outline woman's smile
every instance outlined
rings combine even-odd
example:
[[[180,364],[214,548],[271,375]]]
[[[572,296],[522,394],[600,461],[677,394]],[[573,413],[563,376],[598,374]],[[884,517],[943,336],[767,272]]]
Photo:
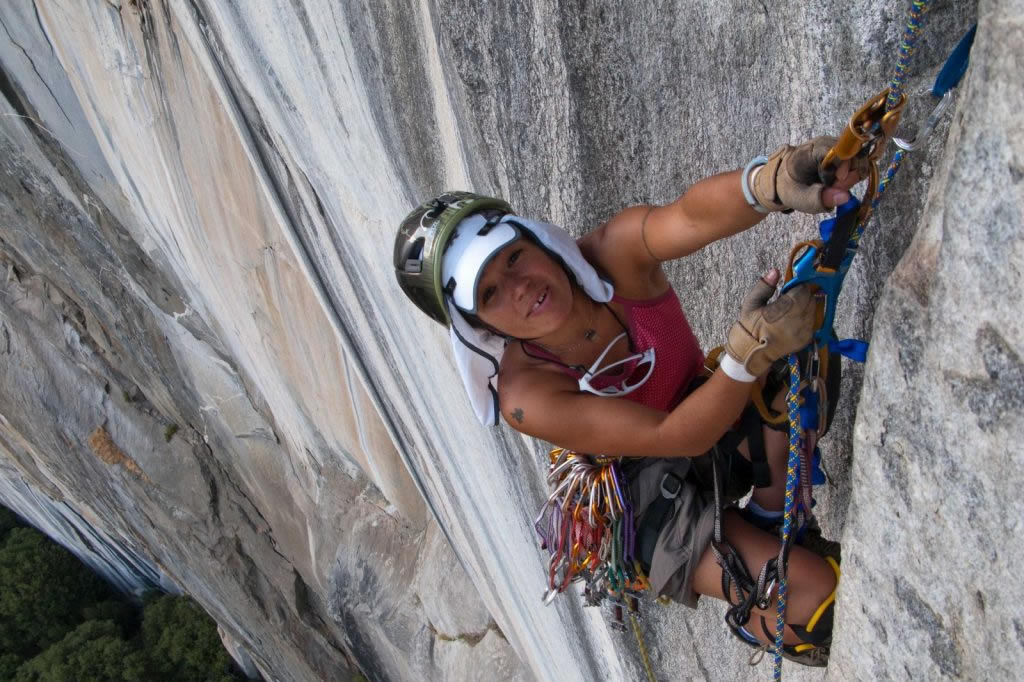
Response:
[[[544,304],[547,302],[550,289],[546,286],[544,289],[534,302],[531,307],[527,315],[529,317],[544,310]]]

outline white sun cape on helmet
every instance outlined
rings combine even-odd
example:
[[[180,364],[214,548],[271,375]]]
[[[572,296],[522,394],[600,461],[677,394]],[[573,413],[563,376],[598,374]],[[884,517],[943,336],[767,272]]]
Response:
[[[475,414],[483,425],[498,425],[500,415],[497,388],[497,375],[506,344],[506,339],[489,331],[472,327],[465,319],[451,296],[445,296],[445,302],[451,319],[450,336],[457,366]],[[574,239],[563,229],[554,225],[507,214],[498,221],[498,225],[506,223],[515,228],[528,231],[546,248],[560,257],[575,276],[577,282],[590,297],[598,302],[610,302],[614,293],[612,285],[600,277],[597,272],[584,258]],[[506,233],[492,237],[486,247],[475,249],[465,242],[465,236],[478,234],[488,221],[477,213],[459,222],[455,238],[451,247],[452,263],[445,255],[445,276],[458,276],[469,281],[463,284],[462,296],[456,296],[462,304],[472,304],[479,272],[499,250],[512,241]],[[468,287],[471,295],[467,297],[463,294]],[[462,262],[467,257],[469,264]]]

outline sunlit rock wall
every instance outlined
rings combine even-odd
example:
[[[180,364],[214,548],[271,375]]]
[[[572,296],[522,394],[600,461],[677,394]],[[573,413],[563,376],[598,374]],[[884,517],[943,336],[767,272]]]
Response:
[[[389,265],[395,224],[420,199],[449,186],[501,194],[526,214],[560,222],[579,235],[629,203],[669,201],[702,176],[736,167],[781,143],[838,130],[851,111],[890,77],[905,8],[874,0],[829,7],[748,3],[514,3],[11,0],[0,5],[0,263],[0,472],[74,512],[211,612],[231,642],[269,679],[348,679],[358,670],[371,679],[641,679],[644,673],[636,643],[570,597],[541,607],[544,579],[530,521],[542,500],[543,444],[476,425],[460,388],[443,332],[400,296]],[[840,305],[840,334],[875,337],[867,373],[849,366],[838,420],[824,449],[832,484],[817,494],[822,525],[846,544],[833,675],[838,678],[982,676],[993,659],[1006,672],[1024,663],[1007,586],[1020,562],[1015,437],[1021,434],[1019,305],[1004,293],[1020,289],[1021,7],[1009,1],[936,3],[912,66],[910,92],[926,85],[970,23],[980,21],[975,58],[952,117],[904,166],[863,243]],[[774,216],[752,231],[667,267],[704,346],[719,344],[751,278],[784,260],[791,241],[813,234],[812,219]],[[706,603],[696,612],[645,604],[643,630],[657,679],[746,677],[748,652],[725,632],[719,604]],[[788,667],[787,676],[819,679],[826,673]],[[2,499],[29,517],[27,495]],[[923,118],[930,101],[914,101],[907,117]]]

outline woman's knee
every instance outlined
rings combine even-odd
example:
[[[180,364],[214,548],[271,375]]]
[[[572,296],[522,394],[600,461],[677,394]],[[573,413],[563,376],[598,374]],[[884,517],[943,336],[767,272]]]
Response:
[[[793,622],[805,622],[836,592],[839,577],[838,565],[833,566],[829,561],[799,546],[794,546],[791,550],[787,568],[788,586],[793,617],[786,620]]]
[[[800,546],[793,546],[790,551],[787,568],[790,617],[789,622],[806,622],[835,591],[838,584],[838,572],[827,560]],[[729,510],[723,516],[723,536],[739,556],[751,576],[757,576],[767,562],[778,557],[781,542],[778,537],[760,530],[743,520],[735,510]]]

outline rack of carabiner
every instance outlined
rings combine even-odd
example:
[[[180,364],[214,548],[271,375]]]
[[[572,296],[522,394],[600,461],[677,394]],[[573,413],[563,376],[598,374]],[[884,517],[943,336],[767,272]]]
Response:
[[[550,555],[547,572],[548,586],[543,598],[545,606],[574,582],[584,581],[584,602],[586,606],[607,605],[612,626],[625,627],[624,612],[636,613],[638,603],[637,593],[650,585],[635,560],[636,535],[632,508],[618,458],[597,457],[557,447],[550,450],[547,483],[552,491],[535,522],[535,527],[542,540],[542,549],[547,549]]]

